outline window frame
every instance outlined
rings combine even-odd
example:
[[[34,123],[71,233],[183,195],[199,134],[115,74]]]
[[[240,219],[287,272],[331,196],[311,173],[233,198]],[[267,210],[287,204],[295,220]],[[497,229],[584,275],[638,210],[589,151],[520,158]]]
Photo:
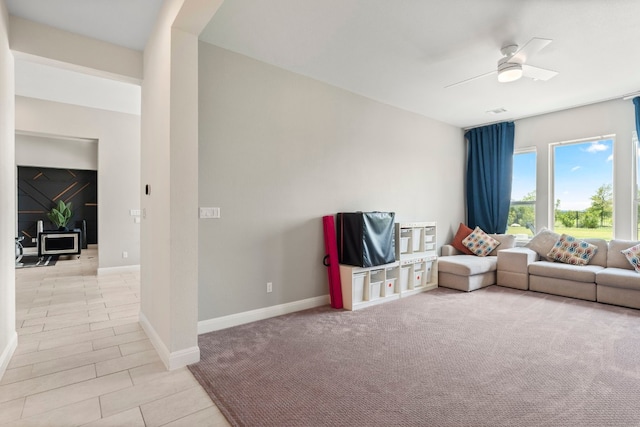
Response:
[[[615,239],[615,215],[616,209],[615,196],[616,192],[615,179],[615,156],[616,134],[607,134],[571,140],[549,143],[548,147],[549,151],[548,184],[548,229],[555,230],[555,168],[555,148],[561,146],[601,141],[608,140],[612,140],[612,153],[614,156],[611,167],[612,171],[611,183],[612,187],[612,203],[613,209],[612,220],[612,234],[611,239]]]
[[[640,143],[637,131],[633,130],[632,133],[632,157],[631,155],[632,163],[632,179],[633,181],[631,198],[632,202],[632,227],[631,234],[632,240],[638,240],[639,235],[638,230],[640,226],[638,222],[639,218],[639,207],[640,199],[637,192],[640,190],[640,186],[638,182],[638,170],[640,167],[640,149],[639,145]]]
[[[537,230],[538,212],[537,206],[538,196],[538,153],[537,146],[528,146],[514,149],[513,156],[515,159],[515,156],[525,154],[535,154],[535,163],[534,190],[536,197],[536,199],[533,204],[534,210],[534,230]],[[527,239],[521,239],[517,242],[527,243],[532,237],[527,236]],[[513,172],[512,174],[512,186],[513,184]],[[510,224],[507,224],[507,230],[510,226]],[[510,199],[510,210],[512,205]],[[533,236],[537,233],[532,232]]]

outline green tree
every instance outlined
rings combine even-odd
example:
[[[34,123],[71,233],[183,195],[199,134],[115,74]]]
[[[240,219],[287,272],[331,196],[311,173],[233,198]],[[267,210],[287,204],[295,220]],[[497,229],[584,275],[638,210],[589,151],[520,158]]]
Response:
[[[563,226],[568,228],[576,226],[577,220],[576,211],[564,211],[556,210],[556,221],[559,221]]]
[[[599,219],[598,215],[594,212],[588,212],[582,217],[581,224],[582,228],[587,228],[594,229],[598,227]]]
[[[536,195],[535,190],[525,195],[520,201],[512,201],[509,213],[508,221],[509,225],[517,223],[523,226],[529,223],[534,225],[535,221],[535,205]]]
[[[613,203],[612,184],[604,184],[596,190],[596,194],[590,197],[592,202],[588,212],[599,218],[600,226],[604,226],[604,220],[611,217],[613,212]]]

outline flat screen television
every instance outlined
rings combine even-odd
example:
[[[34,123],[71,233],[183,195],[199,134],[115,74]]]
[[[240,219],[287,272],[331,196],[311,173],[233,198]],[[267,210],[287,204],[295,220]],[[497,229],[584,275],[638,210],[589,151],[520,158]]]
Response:
[[[72,255],[81,253],[81,246],[80,231],[74,231],[62,232],[58,231],[44,231],[38,234],[38,256],[49,255]]]

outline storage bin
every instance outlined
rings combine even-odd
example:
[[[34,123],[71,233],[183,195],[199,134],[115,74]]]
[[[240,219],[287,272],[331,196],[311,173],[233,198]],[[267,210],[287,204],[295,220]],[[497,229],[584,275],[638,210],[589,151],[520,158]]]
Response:
[[[422,270],[418,270],[414,271],[414,288],[417,287],[422,286],[423,275],[424,271]]]
[[[412,231],[412,244],[413,252],[419,252],[420,250],[421,242],[421,238],[422,228],[413,228]]]
[[[384,283],[384,289],[383,293],[385,297],[391,295],[395,293],[395,285],[396,279],[394,278],[387,278],[385,282]]]
[[[371,282],[370,285],[369,300],[374,300],[380,298],[381,294],[381,284],[384,282]]]
[[[409,249],[409,237],[401,237],[400,240],[400,253],[408,253]]]
[[[364,286],[366,273],[361,273],[359,274],[353,274],[353,303],[362,302],[364,299]]]
[[[432,272],[433,262],[431,261],[427,261],[425,264],[425,283],[431,283],[432,279]]]
[[[380,282],[384,281],[385,277],[385,271],[384,269],[381,269],[377,270],[371,270],[369,274],[370,274],[370,282]]]
[[[400,270],[400,292],[408,290],[409,285],[409,281],[410,267],[408,266],[406,267],[402,267]]]
[[[429,234],[425,235],[425,240],[424,238],[425,243],[430,243],[434,241],[434,235],[427,235]]]
[[[434,251],[435,249],[435,243],[431,243],[429,244],[425,244],[425,251]]]

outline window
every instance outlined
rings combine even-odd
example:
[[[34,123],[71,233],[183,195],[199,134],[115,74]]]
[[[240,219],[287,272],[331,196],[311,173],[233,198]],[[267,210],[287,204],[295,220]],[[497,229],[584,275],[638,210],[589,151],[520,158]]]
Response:
[[[511,199],[508,222],[508,228],[507,233],[516,235],[517,240],[529,240],[535,233],[535,213],[536,191],[536,154],[535,150],[524,150],[515,153],[513,161],[513,173]]]
[[[637,133],[634,130],[633,135],[633,145],[635,153],[635,166],[634,170],[635,178],[635,186],[633,190],[633,201],[634,215],[636,227],[635,227],[633,239],[638,239],[638,236],[640,236],[640,220],[639,216],[640,204],[640,172],[639,174],[640,166],[640,144]]]
[[[558,233],[566,233],[578,238],[602,238],[610,241],[613,237],[613,137],[603,137],[597,139],[567,142],[552,145],[553,175],[552,207],[554,213],[553,229]]]

